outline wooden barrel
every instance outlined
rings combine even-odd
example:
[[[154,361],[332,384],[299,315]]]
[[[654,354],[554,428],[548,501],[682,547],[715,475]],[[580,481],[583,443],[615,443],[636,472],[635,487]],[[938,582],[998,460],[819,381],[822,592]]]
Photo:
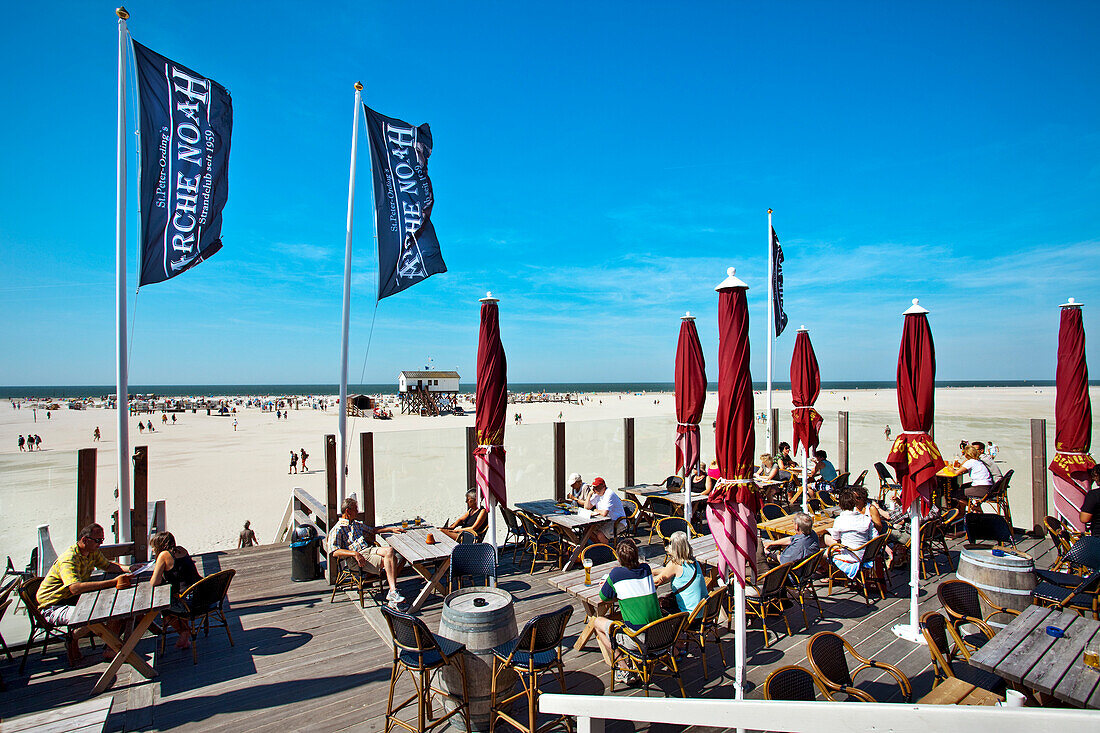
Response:
[[[993,556],[991,548],[963,548],[960,555],[957,577],[979,588],[993,603],[1005,608],[1021,611],[1026,610],[1031,604],[1031,594],[1036,585],[1033,558],[1021,552],[1014,554],[1006,550],[1004,556]],[[989,622],[994,626],[1003,628],[1008,620],[1007,614],[994,618],[1002,623]],[[983,615],[988,615],[992,610],[983,602]]]
[[[493,661],[492,648],[516,638],[518,633],[512,596],[506,591],[495,588],[462,588],[447,596],[444,602],[439,629],[440,636],[465,644],[467,649],[465,660],[471,726],[474,731],[489,731],[489,709]],[[442,671],[443,686],[450,692],[462,696],[461,680],[457,670],[449,667]],[[513,673],[498,683],[498,689],[504,692],[510,691],[517,678]]]

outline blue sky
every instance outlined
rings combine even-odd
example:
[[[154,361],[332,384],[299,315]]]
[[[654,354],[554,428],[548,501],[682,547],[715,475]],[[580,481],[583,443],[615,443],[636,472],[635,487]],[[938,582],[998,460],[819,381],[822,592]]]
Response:
[[[429,165],[437,200],[433,219],[450,270],[380,303],[364,380],[385,383],[428,358],[473,380],[479,299],[489,289],[498,297],[511,381],[670,381],[680,314],[696,312],[712,378],[716,378],[716,296],[713,290],[731,264],[751,286],[753,377],[764,379],[767,207],[784,246],[789,330],[777,343],[776,379],[786,380],[795,326],[809,326],[825,380],[892,379],[904,310],[915,296],[930,309],[941,379],[1053,379],[1059,304],[1071,295],[1084,302],[1090,361],[1100,371],[1100,50],[1100,6],[1095,3],[412,3],[163,2],[128,2],[134,39],[221,82],[233,93],[235,122],[221,253],[171,282],[145,287],[137,299],[131,383],[332,383],[338,378],[340,299],[353,81],[363,80],[367,102],[385,114],[432,126],[435,149]],[[0,39],[9,72],[0,79],[0,136],[7,142],[0,179],[1,340],[0,384],[107,384],[114,380],[114,286],[115,28],[113,3],[83,1],[11,8]],[[365,135],[361,138],[350,372],[360,378],[374,306],[375,261]],[[130,186],[130,270],[136,267],[136,198]]]

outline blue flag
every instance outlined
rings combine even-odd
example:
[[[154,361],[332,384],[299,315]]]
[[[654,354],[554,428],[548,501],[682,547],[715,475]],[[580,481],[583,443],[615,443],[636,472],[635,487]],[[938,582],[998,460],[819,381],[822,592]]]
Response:
[[[781,246],[774,229],[771,229],[771,235],[773,266],[773,304],[775,336],[780,336],[788,322],[788,318],[783,309],[783,284],[782,265],[784,258]]]
[[[375,206],[379,273],[378,300],[397,293],[435,274],[447,271],[430,217],[434,202],[432,187],[427,170],[427,163],[432,151],[432,139],[429,126],[425,124],[416,127],[397,119],[384,116],[364,105],[369,136]]]
[[[139,286],[160,282],[176,276],[213,255],[221,248],[222,211],[228,196],[228,163],[232,125],[232,106],[229,92],[216,82],[162,56],[134,41],[133,45],[137,74],[140,112],[140,162],[141,256]]]

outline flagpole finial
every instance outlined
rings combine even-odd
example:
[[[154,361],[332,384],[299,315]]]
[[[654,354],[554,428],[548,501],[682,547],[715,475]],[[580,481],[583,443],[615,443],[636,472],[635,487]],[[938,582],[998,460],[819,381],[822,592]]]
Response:
[[[484,303],[495,303],[499,301],[499,298],[494,297],[491,291],[486,292],[486,297],[479,299],[479,302]]]
[[[767,213],[770,215],[774,212],[773,211],[771,208],[769,208]]]
[[[121,20],[126,20],[130,17],[128,12],[125,7],[121,7],[116,8],[116,14]]]
[[[1077,302],[1074,297],[1070,297],[1067,302],[1062,304],[1061,307],[1066,308],[1066,307],[1075,308],[1081,308],[1083,305],[1083,303]]]
[[[356,83],[355,81],[354,87],[356,90],[361,92],[364,88],[361,82],[357,81]]]
[[[729,267],[727,270],[727,278],[715,288],[716,291],[720,291],[726,289],[748,289],[748,285],[738,278],[736,276],[736,267]]]
[[[687,311],[684,316],[680,317],[682,321],[694,321],[695,317],[692,315],[690,311]]]
[[[911,307],[905,311],[903,315],[920,315],[929,313],[929,311],[922,306],[919,305],[919,299],[913,298]]]

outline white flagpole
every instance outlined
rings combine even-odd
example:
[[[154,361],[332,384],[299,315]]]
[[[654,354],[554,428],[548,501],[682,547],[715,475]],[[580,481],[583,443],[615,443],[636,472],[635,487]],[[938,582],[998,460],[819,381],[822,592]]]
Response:
[[[350,312],[353,222],[355,190],[358,129],[361,112],[361,92],[364,86],[359,82],[355,82],[355,96],[347,213],[342,310],[342,328],[338,422],[338,499],[342,505],[346,497],[347,445],[347,397],[349,334]]]
[[[768,208],[768,291],[767,302],[768,322],[767,339],[767,389],[766,404],[767,408],[766,421],[766,441],[765,450],[770,453],[773,442],[773,432],[775,428],[773,424],[772,389],[774,326],[774,311],[773,307],[774,293],[773,289],[774,273],[774,256],[772,250],[772,209]]]
[[[126,148],[126,92],[125,69],[128,12],[122,6],[115,10],[118,17],[118,81],[116,189],[116,411],[118,434],[117,448],[118,540],[121,544],[131,542],[131,524],[130,469],[128,421],[127,316],[127,271],[125,210],[127,189]]]

